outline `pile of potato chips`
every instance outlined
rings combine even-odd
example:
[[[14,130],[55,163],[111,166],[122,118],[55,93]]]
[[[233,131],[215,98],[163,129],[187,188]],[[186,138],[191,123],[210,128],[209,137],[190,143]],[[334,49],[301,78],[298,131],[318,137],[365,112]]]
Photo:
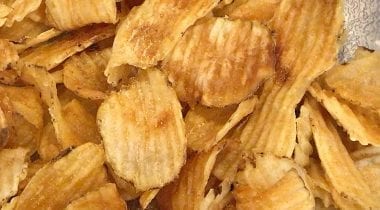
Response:
[[[343,41],[343,0],[144,0],[1,0],[0,8],[0,210],[51,209],[57,210],[100,209],[226,210],[241,209],[380,209],[380,53],[362,48],[358,50],[354,59],[344,64],[337,63],[337,53]]]

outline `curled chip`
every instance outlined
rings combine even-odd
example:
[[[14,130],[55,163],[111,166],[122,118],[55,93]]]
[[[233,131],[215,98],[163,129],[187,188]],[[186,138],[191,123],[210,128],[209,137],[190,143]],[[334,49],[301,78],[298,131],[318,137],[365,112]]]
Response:
[[[27,166],[26,157],[28,150],[21,148],[15,149],[0,149],[0,172],[1,170],[0,177],[0,206],[2,206],[6,201],[17,193],[19,184],[26,176],[26,170]]]
[[[295,146],[294,155],[294,159],[298,164],[302,166],[306,166],[309,165],[310,160],[310,156],[313,152],[313,148],[311,144],[312,137],[311,122],[310,124],[309,109],[307,101],[305,104],[301,106],[300,111],[300,115],[296,120],[297,142]]]
[[[64,64],[63,75],[64,85],[70,90],[82,97],[96,100],[97,99],[104,99],[106,96],[106,91],[108,90],[109,86],[107,82],[107,79],[104,75],[104,71],[108,62],[111,53],[111,49],[110,48],[100,51],[86,52],[82,52],[81,54],[70,57]]]
[[[98,123],[104,144],[107,160],[112,168],[119,177],[127,181],[132,182],[137,189],[143,191],[154,188],[159,188],[171,181],[177,176],[186,158],[186,141],[183,121],[180,104],[175,94],[174,90],[169,87],[165,77],[158,69],[149,69],[145,70],[140,70],[137,76],[131,80],[129,87],[113,94],[105,100],[99,108],[97,116]]]
[[[330,116],[326,112],[315,100],[309,99],[310,111],[310,116],[312,124],[312,130],[317,151],[321,160],[322,167],[323,167],[328,179],[338,194],[340,196],[335,196],[333,191],[333,196],[334,200],[344,194],[344,199],[363,208],[375,208],[376,206],[375,200],[368,185],[367,184],[352,160],[343,144]]]
[[[146,0],[141,6],[133,8],[126,18],[121,24],[116,35],[112,51],[112,55],[106,71],[106,75],[113,75],[113,69],[124,64],[133,65],[142,68],[147,68],[156,65],[158,61],[163,60],[165,56],[169,53],[180,38],[182,33],[198,19],[204,16],[212,10],[220,0],[189,0],[185,1],[171,0]],[[117,79],[108,82],[117,83]]]
[[[212,150],[203,153],[197,154],[189,159],[186,164],[182,169],[178,179],[172,183],[162,189],[159,193],[157,197],[159,205],[161,209],[172,210],[178,209],[187,210],[200,210],[201,205],[204,199],[206,187],[209,178],[217,156],[219,149],[214,147]]]
[[[8,66],[10,64],[13,62],[16,62],[19,58],[17,51],[14,44],[13,44],[9,41],[5,39],[0,39],[0,53],[1,51],[0,58],[0,71],[4,71]]]
[[[63,32],[56,29],[52,28],[43,32],[42,32],[36,36],[31,38],[26,38],[23,42],[16,45],[17,51],[20,52],[21,52],[29,48],[37,45],[41,43],[42,43],[62,34],[62,33]]]
[[[378,146],[380,145],[380,115],[377,113],[372,113],[371,110],[367,110],[356,105],[353,105],[343,100],[336,97],[333,92],[328,90],[322,89],[318,83],[313,83],[311,87],[309,88],[309,92],[319,101],[323,103],[323,105],[328,111],[348,133],[351,140],[358,141],[362,144],[366,145],[371,144]]]
[[[34,11],[38,9],[42,1],[43,0],[17,0],[13,1],[10,2],[13,2],[9,5],[12,9],[8,15],[7,16],[7,20],[5,24],[7,27],[11,27],[14,23],[15,22],[19,22],[23,20],[27,15]]]
[[[209,191],[203,200],[201,204],[201,205],[200,209],[215,210],[221,209],[225,209],[226,206],[232,202],[233,198],[233,196],[231,192],[231,184],[229,181],[225,180],[220,184],[221,192],[217,195],[214,189],[210,189]]]
[[[17,67],[22,68],[23,67],[19,65],[24,65],[27,67],[45,68],[46,70],[50,70],[57,66],[61,63],[66,59],[76,53],[82,51],[91,45],[97,42],[105,39],[110,37],[114,35],[114,26],[110,25],[94,25],[92,26],[87,26],[75,31],[64,34],[58,37],[54,40],[50,42],[46,42],[41,45],[37,47],[24,52],[21,56],[20,61]]]
[[[86,0],[45,0],[46,8],[46,14],[48,22],[53,26],[58,29],[63,30],[70,30],[74,29],[93,23],[117,23],[116,9],[116,0],[98,0],[94,2]]]
[[[356,105],[377,110],[380,110],[380,99],[379,95],[380,89],[380,82],[379,78],[380,70],[380,52],[376,51],[374,52],[370,52],[362,49],[358,49],[355,58],[347,64],[337,66],[327,72],[323,77],[323,79],[329,88],[333,89],[336,94]]]
[[[232,19],[253,20],[264,22],[270,21],[274,14],[281,1],[282,0],[235,0],[231,3],[215,11],[215,15],[222,17],[227,16]]]
[[[162,65],[162,69],[168,73],[169,80],[173,85],[180,100],[192,104],[200,101],[203,105],[221,107],[232,104],[236,104],[253,94],[260,84],[274,73],[274,47],[270,33],[265,27],[256,22],[244,21],[237,20],[233,21],[222,18],[207,18],[200,21],[194,26],[188,29],[169,55],[165,59]]]
[[[142,209],[146,209],[147,207],[150,203],[155,197],[159,191],[159,189],[152,189],[154,190],[150,190],[145,192],[140,196],[139,201],[140,205]]]
[[[67,206],[70,202],[80,197],[89,191],[94,190],[106,183],[105,170],[103,166],[104,160],[104,153],[102,147],[91,143],[87,143],[78,147],[65,156],[55,162],[51,162],[46,165],[36,173],[19,196],[15,210],[32,209],[62,209]]]
[[[46,124],[42,131],[41,136],[38,143],[38,153],[41,159],[45,161],[47,161],[51,160],[58,155],[61,150],[61,147],[57,140],[55,133],[53,124],[51,122],[47,124]]]
[[[87,209],[96,210],[102,210],[106,209],[119,210],[128,210],[125,203],[120,196],[114,183],[108,183],[94,191],[89,192],[82,197],[71,202],[64,210],[89,210]]]

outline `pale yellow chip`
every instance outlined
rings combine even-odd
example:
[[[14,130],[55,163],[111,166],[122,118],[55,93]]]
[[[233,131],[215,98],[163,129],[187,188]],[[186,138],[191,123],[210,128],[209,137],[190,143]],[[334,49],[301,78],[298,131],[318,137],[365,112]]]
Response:
[[[28,122],[32,124],[37,128],[43,128],[43,112],[42,101],[40,97],[40,93],[32,87],[25,87],[3,86],[0,85],[0,90],[6,93],[9,98],[13,108],[15,112],[23,116]]]
[[[274,74],[274,45],[269,30],[263,26],[256,22],[244,21],[237,20],[233,21],[222,18],[207,18],[200,21],[194,26],[188,29],[169,55],[165,58],[162,65],[162,69],[167,72],[169,80],[173,85],[180,100],[192,104],[199,102],[203,105],[221,107],[239,103],[254,93],[261,83]]]
[[[276,35],[276,53],[279,57],[276,66],[276,76],[272,84],[268,84],[271,88],[270,92],[260,97],[259,102],[262,106],[255,110],[242,135],[242,140],[243,148],[248,151],[252,150],[258,152],[270,152],[278,156],[291,157],[296,143],[296,130],[295,109],[297,105],[301,100],[311,82],[318,76],[333,66],[336,61],[336,57],[339,46],[338,38],[340,34],[343,20],[342,8],[343,6],[342,1],[330,1],[310,0],[306,1],[290,0],[282,0],[271,22],[272,28]]]
[[[222,17],[226,16],[232,19],[253,20],[261,21],[262,22],[266,22],[270,21],[274,14],[277,8],[279,7],[281,0],[235,0],[230,4],[225,6],[217,10],[213,13],[218,16]]]
[[[217,4],[219,0],[189,0],[185,1],[167,0],[146,0],[141,6],[133,8],[124,21],[122,21],[115,38],[111,58],[106,71],[106,75],[112,76],[114,70],[113,69],[124,64],[133,65],[142,68],[147,68],[156,65],[158,61],[163,60],[172,49],[176,43],[181,37],[182,33],[198,19],[204,16],[212,10]],[[115,83],[119,80],[116,79],[108,82]]]
[[[16,44],[16,47],[18,52],[22,52],[27,49],[49,40],[62,34],[62,31],[52,28],[50,29],[45,31],[41,33],[34,37],[26,37],[26,38],[22,43]]]
[[[5,39],[0,39],[0,53],[1,51],[0,58],[0,71],[5,71],[9,64],[10,64],[17,61],[19,58],[17,51],[14,44],[9,41]]]
[[[319,101],[321,102],[331,115],[347,132],[349,136],[352,141],[358,141],[364,145],[370,144],[378,146],[380,145],[380,117],[377,113],[373,113],[369,110],[366,110],[356,105],[353,105],[343,100],[336,97],[331,91],[322,89],[318,83],[313,83],[313,85],[309,88],[309,92]]]
[[[297,209],[304,210],[308,209],[312,210],[315,206],[315,202],[313,196],[309,190],[306,186],[305,183],[295,170],[291,170],[284,175],[281,179],[268,189],[255,196],[251,194],[250,189],[245,186],[240,186],[238,185],[234,191],[236,199],[236,206],[237,210],[250,209],[254,209],[263,210],[261,209],[280,210],[288,209],[290,210]]]
[[[97,99],[104,99],[109,88],[107,81],[107,79],[104,74],[104,71],[108,62],[111,52],[110,48],[100,51],[86,52],[82,52],[81,54],[72,56],[64,63],[63,76],[64,84],[66,87],[82,97],[96,100]]]
[[[82,197],[71,202],[64,210],[102,210],[106,209],[119,210],[127,210],[127,206],[120,196],[114,183],[108,183],[94,191],[89,192]]]
[[[114,35],[114,26],[110,25],[95,25],[93,26],[88,26],[75,31],[64,34],[58,37],[53,41],[45,43],[37,47],[24,52],[21,56],[20,61],[18,68],[22,68],[19,65],[23,65],[30,67],[43,68],[47,70],[50,70],[57,66],[65,60],[74,54],[78,52],[82,51],[91,45],[97,42],[105,39],[110,37]]]
[[[380,156],[380,147],[372,146],[368,146],[361,149],[355,151],[350,154],[352,159],[355,161],[358,161],[368,159],[368,158],[371,159],[376,156]]]
[[[139,201],[140,205],[142,209],[146,209],[148,206],[158,193],[159,191],[159,189],[152,189],[154,190],[150,190],[145,192],[140,196]]]
[[[86,0],[45,0],[46,8],[46,16],[49,23],[56,28],[62,30],[70,30],[78,28],[89,24],[96,23],[111,23],[115,24],[117,22],[117,18],[116,13],[117,13],[116,2],[115,0],[98,0],[94,2]]]
[[[29,164],[28,165],[26,172],[26,176],[25,179],[22,180],[19,185],[18,189],[19,191],[17,192],[22,192],[35,174],[47,163],[41,160],[36,160],[32,162],[27,163]]]
[[[218,148],[214,148],[207,152],[196,154],[188,160],[185,166],[181,170],[179,177],[176,181],[161,189],[157,197],[158,204],[161,209],[172,210],[178,209],[187,210],[200,210],[203,201],[205,196],[205,189],[217,156],[219,150]]]
[[[6,200],[17,194],[19,184],[26,176],[26,169],[28,165],[26,161],[26,158],[28,150],[21,148],[15,149],[0,149],[0,206],[1,206],[8,201]]]
[[[380,89],[380,82],[379,78],[380,70],[380,51],[370,52],[359,48],[354,59],[352,59],[348,64],[337,66],[329,71],[323,76],[323,80],[327,85],[330,88],[338,95],[347,100],[357,105],[359,105],[365,108],[369,108],[377,110],[380,110],[380,99],[379,95]]]
[[[312,130],[317,151],[321,160],[322,167],[323,167],[327,177],[330,182],[339,195],[344,195],[345,199],[362,207],[363,208],[376,208],[375,198],[372,194],[370,189],[360,172],[356,167],[343,144],[330,116],[326,112],[315,100],[310,99],[308,101],[311,108],[310,111],[310,116],[312,124]]]
[[[96,189],[106,183],[105,170],[103,166],[104,160],[104,153],[102,147],[91,143],[87,143],[78,147],[65,156],[55,162],[49,163],[46,165],[36,173],[22,192],[17,202],[15,210],[34,209],[61,209],[68,205],[72,201],[83,195],[89,191]]]
[[[180,104],[173,89],[169,87],[166,78],[163,73],[156,69],[147,69],[145,70],[140,70],[138,75],[132,79],[131,84],[126,88],[114,93],[102,103],[98,111],[97,118],[106,153],[107,160],[114,170],[116,174],[125,180],[133,183],[137,189],[143,191],[154,188],[159,188],[171,181],[178,175],[186,157],[186,141],[184,127]]]
[[[310,156],[313,152],[313,148],[311,144],[312,137],[312,133],[310,120],[309,115],[309,110],[308,103],[306,103],[300,107],[300,115],[296,120],[297,139],[297,143],[295,146],[294,154],[294,158],[295,162],[302,166],[306,166],[309,165],[310,160]]]
[[[377,202],[380,200],[380,182],[379,178],[380,174],[380,154],[378,153],[379,154],[375,155],[370,158],[366,158],[362,160],[356,161],[355,163],[363,177],[366,182],[371,190],[372,194]]]
[[[7,20],[5,24],[7,27],[11,27],[14,23],[15,22],[19,22],[23,20],[27,15],[34,11],[38,9],[42,1],[43,0],[15,0],[11,5],[7,5],[9,6],[13,9],[12,10],[7,16]]]

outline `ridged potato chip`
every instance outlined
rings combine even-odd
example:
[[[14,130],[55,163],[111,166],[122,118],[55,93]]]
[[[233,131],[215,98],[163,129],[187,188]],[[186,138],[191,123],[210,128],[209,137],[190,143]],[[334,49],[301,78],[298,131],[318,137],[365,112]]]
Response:
[[[373,113],[372,114],[370,110],[366,110],[356,105],[352,105],[345,101],[336,97],[332,91],[322,89],[318,83],[314,83],[310,88],[309,86],[309,91],[317,100],[321,102],[331,115],[346,130],[349,136],[352,141],[358,141],[362,144],[366,145],[371,144],[378,146],[380,145],[380,117],[377,113]]]
[[[105,170],[103,166],[104,160],[104,153],[102,147],[91,143],[87,143],[78,147],[65,156],[55,162],[49,163],[37,172],[19,196],[15,210],[32,209],[62,209],[67,206],[70,202],[80,197],[89,191],[94,190],[106,183],[106,177]]]
[[[27,161],[27,149],[21,148],[15,149],[0,149],[0,206],[2,206],[6,201],[17,193],[19,184],[26,176],[26,169],[28,165],[26,161]]]
[[[178,179],[172,183],[160,190],[160,191],[157,197],[158,201],[159,207],[163,209],[170,210],[180,209],[185,210],[200,210],[201,205],[204,199],[205,193],[205,189],[217,156],[219,150],[218,148],[214,148],[207,152],[196,154],[188,160],[186,164],[182,169]]]
[[[380,99],[379,95],[380,89],[380,83],[378,76],[380,73],[380,51],[370,52],[363,49],[358,49],[355,58],[346,64],[337,66],[324,74],[323,79],[327,86],[332,89],[334,93],[354,104],[367,108],[375,109],[380,111]]]
[[[373,195],[377,202],[378,201],[380,200],[380,183],[379,179],[380,173],[380,153],[377,154],[363,159],[362,159],[355,161],[355,164],[364,178],[364,179],[370,188]]]
[[[140,205],[142,209],[146,209],[150,203],[155,197],[159,191],[159,189],[152,189],[154,190],[150,190],[145,192],[140,196],[139,201]]]
[[[28,67],[45,68],[46,70],[50,70],[57,66],[65,60],[74,54],[78,52],[82,51],[91,45],[97,42],[105,39],[110,37],[114,35],[114,26],[110,25],[94,25],[90,26],[84,27],[80,29],[58,37],[52,42],[44,43],[36,48],[30,49],[29,51],[25,51],[21,56],[19,65],[24,65]],[[19,69],[23,67],[18,66]]]
[[[279,5],[282,0],[236,0],[231,3],[213,12],[218,16],[222,17],[226,16],[232,19],[253,20],[264,22],[270,21]]]
[[[274,74],[274,45],[268,29],[256,22],[245,21],[237,20],[233,21],[223,18],[205,18],[192,27],[187,30],[171,52],[164,60],[162,64],[162,69],[167,72],[169,80],[173,85],[180,100],[192,104],[199,102],[204,105],[209,106],[221,107],[239,103],[254,93],[261,83]]]
[[[94,191],[89,192],[82,197],[71,202],[64,210],[102,210],[106,209],[119,210],[127,210],[127,207],[125,203],[121,198],[114,183],[108,183]]]
[[[145,70],[140,70],[138,75],[131,80],[131,84],[126,89],[113,93],[103,102],[98,111],[97,118],[105,149],[107,160],[111,167],[120,178],[133,183],[137,189],[143,191],[161,187],[174,179],[178,174],[185,160],[186,154],[186,141],[183,121],[180,104],[173,89],[168,86],[167,81],[163,73],[156,69],[149,69]]]
[[[260,97],[259,104],[263,104],[260,108],[256,109],[242,134],[242,147],[246,150],[251,150],[257,152],[270,152],[278,156],[291,157],[296,143],[296,129],[295,110],[296,106],[301,100],[311,82],[318,76],[330,68],[334,65],[339,47],[338,37],[340,36],[343,19],[342,11],[343,7],[341,0],[326,1],[312,0],[305,1],[291,0],[282,0],[271,22],[272,28],[276,35],[276,53],[278,56],[278,60],[276,64],[276,78],[267,85],[271,87],[270,93]]]
[[[343,196],[345,200],[355,203],[363,208],[377,208],[374,197],[372,194],[370,189],[349,155],[346,149],[342,143],[339,135],[333,123],[332,119],[315,100],[309,99],[310,111],[310,117],[312,124],[312,130],[317,151],[326,175],[339,196]],[[333,192],[333,199],[335,200]]]
[[[243,188],[239,186],[235,189],[235,191],[237,202],[236,204],[237,210],[250,209],[265,209],[276,210],[274,209],[282,210],[287,209],[291,210],[296,209],[303,210],[310,209],[314,209],[315,205],[314,199],[311,193],[305,185],[305,183],[297,173],[295,170],[291,170],[284,175],[281,179],[268,189],[262,192],[256,196],[251,195],[249,189]]]
[[[141,6],[133,8],[124,21],[122,21],[119,28],[114,41],[111,58],[106,71],[106,75],[112,76],[113,69],[124,64],[128,64],[142,68],[147,68],[156,65],[158,61],[163,60],[165,56],[169,53],[180,38],[182,33],[198,19],[204,16],[212,10],[217,4],[219,0],[189,0],[185,1],[171,0],[146,0]],[[108,82],[115,83],[119,80],[116,79]]]
[[[313,148],[311,144],[312,137],[311,122],[310,124],[309,109],[307,101],[305,104],[301,106],[300,111],[300,115],[296,120],[297,140],[297,144],[295,145],[294,154],[294,159],[298,164],[302,166],[306,166],[309,165],[310,161],[310,156],[313,152]]]
[[[108,62],[111,52],[110,48],[101,51],[85,52],[80,53],[79,55],[75,55],[69,58],[64,64],[63,75],[64,85],[70,90],[82,97],[96,100],[97,99],[104,99],[106,96],[106,92],[109,88],[107,81],[107,79],[104,74],[104,71]]]
[[[11,5],[7,5],[9,6],[13,9],[12,10],[7,16],[7,20],[5,24],[7,27],[11,27],[14,23],[15,22],[19,22],[23,20],[26,16],[35,10],[38,9],[42,1],[43,0],[14,0]]]
[[[5,39],[0,39],[0,71],[5,71],[9,64],[10,64],[17,61],[19,58],[17,51],[14,44],[9,41]]]
[[[86,0],[45,0],[46,8],[46,16],[49,23],[56,28],[62,30],[70,30],[74,29],[93,23],[111,23],[115,24],[117,21],[117,17],[116,15],[117,11],[116,4],[115,0],[98,0],[94,2]]]

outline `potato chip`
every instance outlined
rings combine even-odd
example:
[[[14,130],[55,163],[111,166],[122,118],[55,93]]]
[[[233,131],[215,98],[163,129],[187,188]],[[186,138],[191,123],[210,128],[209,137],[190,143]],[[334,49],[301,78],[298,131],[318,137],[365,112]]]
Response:
[[[51,25],[58,29],[63,30],[70,30],[74,29],[93,23],[113,23],[113,24],[117,22],[116,12],[116,2],[112,0],[99,0],[95,3],[87,0],[45,0],[46,8],[46,15],[47,19]]]
[[[38,91],[32,87],[23,87],[1,86],[0,84],[0,91],[5,92],[10,99],[10,101],[15,112],[23,116],[28,122],[32,124],[37,128],[43,128],[43,113],[42,102]]]
[[[23,148],[19,148],[15,149],[0,149],[0,172],[1,170],[0,177],[0,207],[10,198],[17,194],[19,182],[24,179],[26,175],[27,162],[26,161],[27,150]]]
[[[66,87],[82,97],[96,100],[97,99],[104,99],[106,96],[106,92],[109,88],[107,81],[107,79],[104,75],[104,71],[108,62],[111,53],[111,49],[110,48],[100,51],[86,52],[82,52],[81,54],[70,57],[64,64],[63,74],[64,78],[64,83]]]
[[[4,93],[0,91],[0,129],[1,127],[0,134],[0,149],[6,145],[10,139],[14,135],[12,127],[13,108],[12,106],[8,96]]]
[[[51,74],[54,79],[55,83],[58,84],[63,83],[63,70],[58,70],[51,73]]]
[[[0,209],[3,210],[13,210],[15,208],[18,198],[18,196],[14,197],[13,197],[10,202],[6,203],[2,206],[1,207]]]
[[[1,84],[10,85],[15,85],[18,81],[19,83],[19,76],[16,71],[17,70],[11,69],[6,69],[8,70],[0,71],[0,82]]]
[[[201,205],[200,209],[203,210],[216,210],[223,209],[233,200],[233,196],[231,192],[231,183],[228,181],[223,181],[221,184],[221,192],[218,194],[216,194],[214,189],[210,189],[209,191],[202,202]]]
[[[39,137],[40,135],[40,130],[36,128],[33,124],[29,123],[24,117],[17,113],[12,113],[12,118],[10,124],[12,130],[7,143],[6,146],[8,148],[13,148],[24,147],[29,149],[31,154],[36,151]]]
[[[123,199],[124,200],[129,201],[134,199],[138,197],[143,193],[139,191],[138,191],[132,184],[124,180],[117,175],[115,173],[113,169],[109,166],[108,167],[108,171],[117,187],[120,194]]]
[[[186,154],[186,141],[183,121],[180,104],[173,89],[168,86],[165,76],[157,69],[140,70],[139,73],[131,82],[128,88],[112,94],[102,104],[99,108],[97,116],[98,124],[102,135],[108,163],[111,165],[117,175],[127,181],[132,182],[137,189],[143,191],[154,188],[158,188],[173,180],[178,174],[185,160]]]
[[[37,172],[20,195],[15,209],[61,209],[68,205],[72,201],[80,197],[89,191],[96,189],[104,184],[106,180],[104,166],[103,168],[104,159],[104,155],[102,147],[91,143],[87,143],[78,147],[65,156],[55,162],[49,163]]]
[[[355,161],[358,161],[368,159],[372,159],[373,157],[380,156],[380,147],[370,146],[368,146],[366,147],[355,151],[350,154],[351,158]]]
[[[234,191],[236,196],[237,201],[236,205],[237,209],[276,209],[280,210],[287,209],[314,209],[315,205],[314,198],[302,179],[295,170],[290,170],[277,182],[273,186],[257,195],[251,194],[250,190],[246,188],[246,186],[242,187],[238,185]]]
[[[47,163],[40,160],[35,160],[37,161],[30,162],[29,161],[28,166],[26,170],[26,176],[20,183],[18,188],[19,192],[23,191],[28,183],[29,183],[32,178],[37,172],[39,170]],[[31,157],[30,159],[32,159]]]
[[[219,0],[190,0],[186,1],[166,0],[146,0],[141,6],[133,8],[124,21],[122,21],[115,38],[111,58],[106,71],[106,76],[113,74],[113,69],[123,64],[127,64],[143,68],[147,68],[156,65],[158,61],[163,60],[166,55],[170,52],[176,43],[181,37],[182,33],[198,19],[204,16],[212,10],[217,4]],[[116,83],[119,79],[114,79],[109,83]]]
[[[61,63],[66,59],[76,53],[82,51],[91,45],[99,41],[113,36],[114,32],[114,27],[111,25],[95,25],[82,28],[73,32],[60,36],[52,42],[45,43],[38,47],[30,50],[21,55],[20,64],[28,67],[32,67],[45,68],[46,70],[50,70],[57,66]]]
[[[312,130],[316,147],[323,167],[327,177],[338,194],[345,197],[343,198],[359,205],[363,208],[376,208],[376,203],[368,185],[366,184],[364,179],[355,165],[341,141],[340,137],[335,127],[331,118],[315,100],[309,100],[310,108],[310,115],[312,126]]]
[[[43,23],[45,25],[49,25],[49,22],[47,21],[46,14],[45,10],[46,10],[45,0],[43,0],[39,7],[35,10],[27,15],[27,18],[35,22],[39,23]]]
[[[146,209],[147,207],[150,203],[155,197],[159,191],[159,189],[152,189],[154,190],[150,190],[145,192],[140,196],[139,201],[140,205],[142,209]]]
[[[252,20],[256,20],[261,22],[265,22],[269,21],[273,17],[276,10],[279,7],[281,0],[236,0],[232,3],[215,11],[215,14],[220,17],[227,16],[232,19]]]
[[[319,101],[323,103],[323,105],[328,111],[348,133],[351,140],[354,141],[358,141],[362,144],[366,145],[371,144],[378,146],[380,145],[380,116],[375,113],[372,113],[369,111],[354,105],[352,105],[342,100],[335,97],[333,93],[327,90],[321,88],[318,83],[313,83],[313,85],[309,88],[309,92]]]
[[[370,188],[373,195],[376,201],[380,201],[380,182],[378,178],[380,175],[380,154],[377,154],[377,155],[370,158],[367,158],[363,160],[356,161],[355,163],[363,177],[366,182]]]
[[[86,209],[97,210],[109,209],[116,210],[127,210],[126,204],[121,198],[117,190],[116,186],[112,183],[108,183],[98,189],[94,191],[89,192],[82,197],[70,203],[65,209],[68,210],[88,210]]]
[[[192,210],[199,210],[204,199],[205,191],[206,186],[217,156],[219,150],[218,148],[214,148],[207,152],[197,154],[188,160],[186,164],[182,169],[178,179],[174,182],[163,188],[159,193],[157,197],[159,206],[162,209],[171,210],[175,209]]]
[[[41,159],[45,161],[48,161],[52,159],[58,155],[61,150],[61,147],[57,140],[55,133],[53,124],[51,122],[47,124],[46,124],[42,131],[41,138],[40,136],[38,147],[38,153]]]
[[[17,51],[14,45],[9,41],[4,39],[0,39],[0,71],[4,71],[8,66],[10,64],[13,62],[16,62],[19,58]]]
[[[19,53],[29,48],[37,45],[44,42],[49,40],[62,34],[62,33],[63,32],[53,28],[48,30],[47,30],[32,38],[28,38],[23,41],[22,43],[18,44],[16,44],[16,47]]]
[[[268,29],[256,22],[244,21],[237,20],[233,21],[222,18],[207,18],[200,21],[194,26],[188,29],[176,45],[173,50],[164,60],[161,68],[168,73],[169,80],[173,85],[180,100],[192,104],[199,102],[207,106],[212,106],[221,107],[239,103],[253,93],[263,81],[273,75],[274,71],[274,45]]]
[[[291,157],[296,143],[296,132],[295,109],[296,105],[300,102],[308,87],[315,78],[334,65],[339,45],[338,38],[341,32],[341,28],[343,20],[342,9],[342,4],[341,0],[327,1],[312,0],[308,1],[288,0],[282,0],[273,18],[272,24],[272,28],[276,34],[276,54],[280,57],[276,64],[276,75],[275,79],[267,84],[271,89],[269,93],[260,97],[259,104],[264,104],[256,109],[242,134],[242,148],[248,151],[253,150],[257,152],[270,152],[278,156]]]
[[[13,10],[9,13],[7,17],[7,21],[5,25],[8,27],[11,27],[14,23],[15,22],[19,22],[23,20],[27,15],[37,9],[40,5],[42,1],[43,0],[16,0],[10,5],[9,5],[12,9]]]
[[[27,40],[35,37],[47,30],[49,30],[49,27],[43,24],[35,22],[27,18],[23,20],[24,21],[14,23],[12,27],[8,28],[9,27],[1,27],[0,30],[0,35],[3,39],[7,39],[15,43],[20,44],[21,44]]]
[[[312,133],[309,115],[309,110],[308,103],[306,103],[300,107],[300,115],[296,120],[297,139],[297,143],[295,146],[294,155],[294,159],[298,164],[302,166],[306,166],[309,165],[310,160],[310,156],[313,152],[313,148],[310,142],[312,139]]]
[[[357,105],[367,108],[378,110],[380,110],[380,97],[378,97],[380,90],[380,82],[378,78],[380,70],[380,52],[376,51],[374,52],[370,52],[362,49],[358,49],[356,57],[347,64],[337,66],[328,72],[323,76],[323,80],[337,95]]]
[[[11,8],[6,5],[2,3],[0,3],[0,27],[2,27],[5,23],[7,21],[7,17],[10,12],[12,11],[12,8]]]

